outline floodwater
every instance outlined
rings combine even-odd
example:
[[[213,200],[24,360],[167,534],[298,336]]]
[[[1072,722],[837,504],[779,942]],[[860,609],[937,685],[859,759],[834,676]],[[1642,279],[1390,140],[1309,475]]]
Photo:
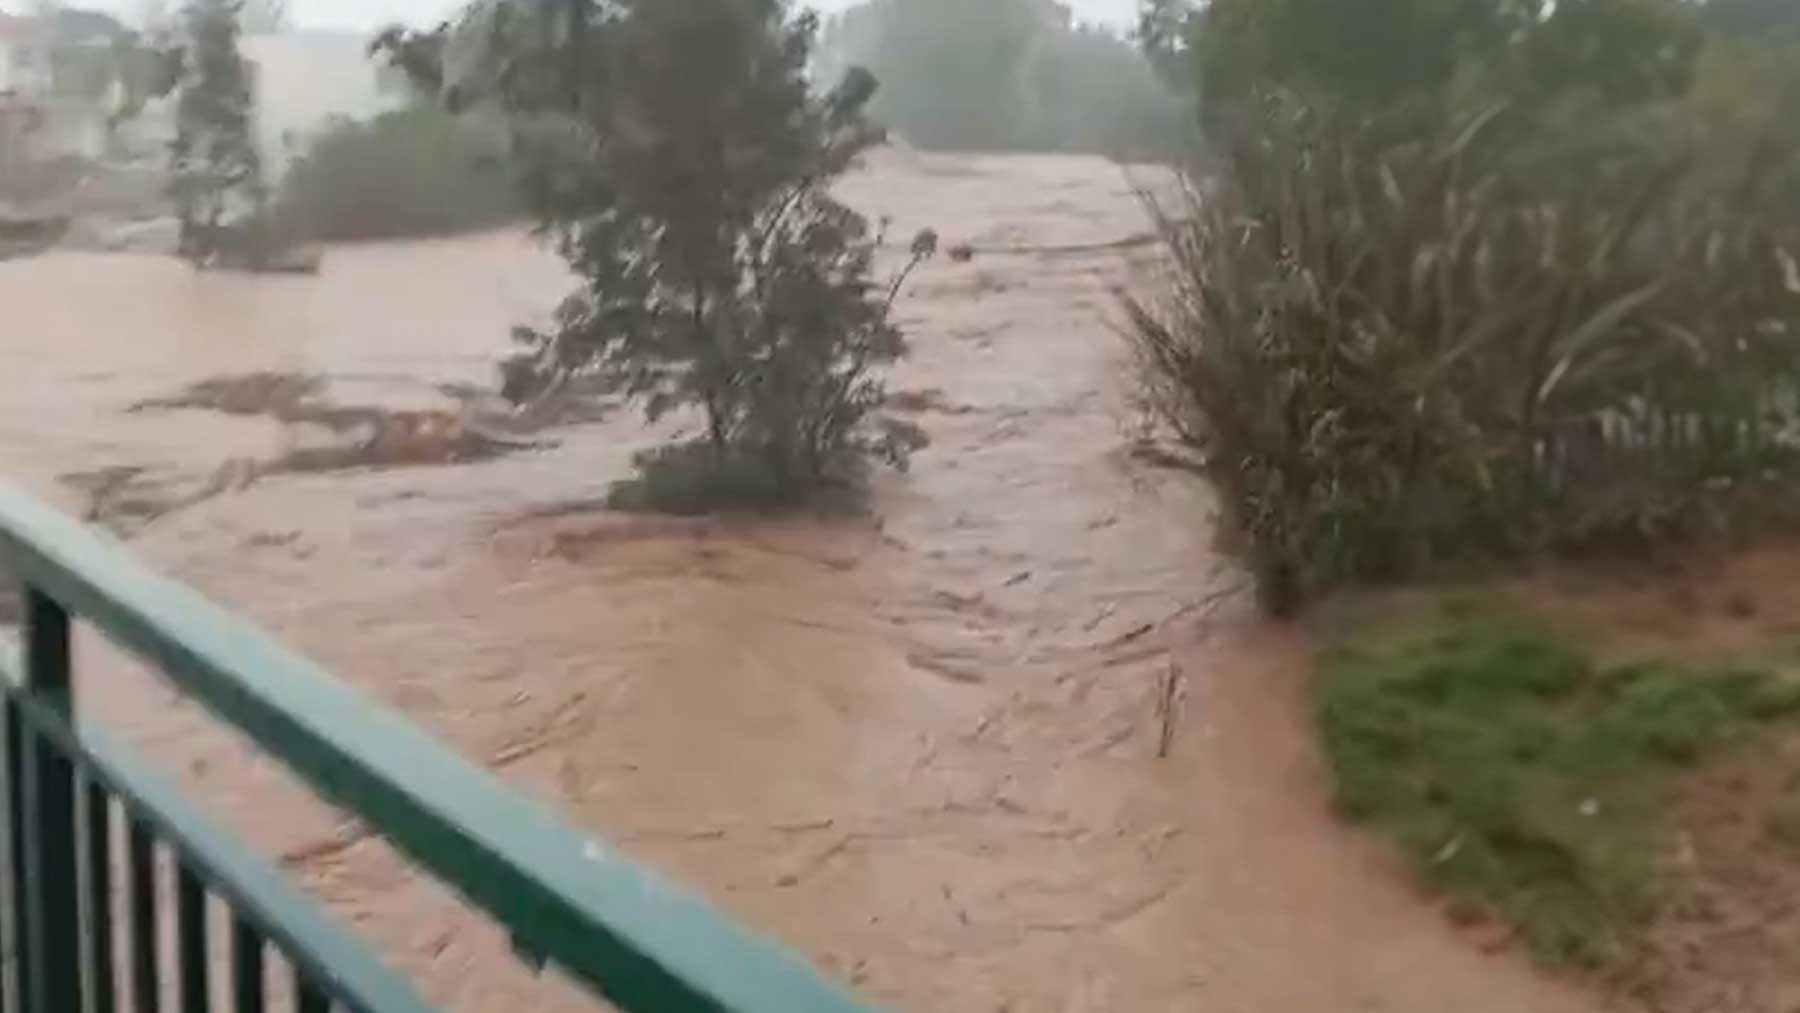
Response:
[[[62,253],[0,265],[0,472],[71,510],[115,525],[152,563],[240,610],[579,826],[693,887],[742,920],[794,946],[878,1004],[930,1011],[1558,1011],[1591,1008],[1586,999],[1536,977],[1499,940],[1457,935],[1375,847],[1330,817],[1301,702],[1307,643],[1250,616],[1239,573],[1211,547],[1209,493],[1194,477],[1139,453],[1110,287],[1139,277],[1116,242],[1146,229],[1125,173],[1097,159],[933,157],[887,152],[844,191],[902,239],[926,224],[977,253],[969,264],[941,258],[919,273],[898,308],[915,353],[892,377],[900,404],[931,439],[908,473],[880,476],[867,516],[681,522],[609,515],[591,504],[653,438],[632,413],[562,420],[532,433],[533,449],[406,467],[279,467],[340,433],[246,404],[142,405],[208,379],[258,373],[313,379],[313,399],[455,423],[487,411],[466,389],[489,382],[510,325],[543,319],[569,284],[553,259],[520,235],[333,248],[319,278],[196,275],[160,258]],[[499,935],[168,691],[84,639],[83,703],[113,720],[451,1010],[587,1009],[567,986],[520,970]]]

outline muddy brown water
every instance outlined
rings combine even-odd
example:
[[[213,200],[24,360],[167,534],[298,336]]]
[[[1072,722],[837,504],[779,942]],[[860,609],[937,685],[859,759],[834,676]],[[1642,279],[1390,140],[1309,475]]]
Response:
[[[97,488],[126,516],[136,552],[241,611],[586,830],[690,885],[742,920],[800,949],[876,1003],[910,1010],[1557,1011],[1591,1008],[1585,999],[1533,975],[1518,957],[1455,935],[1373,846],[1329,817],[1301,697],[1307,644],[1248,616],[1240,573],[1211,549],[1209,492],[1188,474],[1139,460],[1108,286],[1131,279],[1144,219],[1119,168],[1087,159],[926,157],[889,152],[844,188],[861,209],[992,252],[927,266],[898,305],[916,354],[893,375],[901,405],[931,439],[907,474],[881,476],[867,517],[682,522],[611,516],[590,505],[654,434],[628,412],[547,429],[554,446],[443,466],[278,472],[261,467],[322,436],[281,418],[178,407],[130,410],[212,378],[258,373],[318,377],[332,402],[436,415],[468,410],[445,391],[489,383],[510,325],[544,318],[569,284],[547,253],[516,234],[334,248],[318,278],[197,275],[163,259],[59,253],[0,265],[0,472],[68,509],[96,516]],[[451,1010],[587,1009],[569,987],[517,968],[499,934],[150,678],[84,637],[82,701],[116,723]],[[1160,711],[1173,672],[1180,690],[1165,759]]]

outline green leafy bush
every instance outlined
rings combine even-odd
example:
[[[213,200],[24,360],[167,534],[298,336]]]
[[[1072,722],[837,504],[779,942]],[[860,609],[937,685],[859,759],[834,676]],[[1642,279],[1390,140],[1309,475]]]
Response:
[[[611,487],[606,504],[615,510],[697,516],[725,509],[744,511],[776,511],[798,505],[818,493],[816,488],[798,486],[771,467],[766,459],[729,448],[722,452],[704,440],[663,447],[640,454],[633,460],[638,474]]]
[[[419,104],[365,121],[342,120],[325,129],[288,169],[277,195],[276,215],[293,230],[320,240],[355,240],[452,234],[490,227],[524,217],[524,207],[506,163],[508,141],[503,124],[489,116],[455,117],[434,104]]]

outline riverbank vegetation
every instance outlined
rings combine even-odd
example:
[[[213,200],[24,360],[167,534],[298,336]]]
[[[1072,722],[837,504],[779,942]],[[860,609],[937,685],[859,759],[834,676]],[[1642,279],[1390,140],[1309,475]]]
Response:
[[[1269,610],[1285,617],[1337,588],[1482,577],[1532,561],[1686,555],[1698,544],[1768,534],[1792,521],[1800,460],[1800,7],[1761,0],[1560,0],[1556,3],[1292,0],[1149,0],[1141,37],[1158,69],[1196,94],[1206,153],[1175,190],[1148,197],[1168,252],[1160,285],[1124,302],[1145,404],[1170,432],[1201,452]],[[1323,749],[1342,812],[1379,830],[1460,921],[1497,925],[1545,963],[1591,969],[1674,1010],[1727,1008],[1719,996],[1792,988],[1792,961],[1747,970],[1741,955],[1779,952],[1784,935],[1762,921],[1768,897],[1791,904],[1797,877],[1766,871],[1761,854],[1800,825],[1791,786],[1800,696],[1788,648],[1769,640],[1723,659],[1685,654],[1683,663],[1623,659],[1522,607],[1411,607],[1360,622],[1322,655],[1313,685]],[[1757,773],[1721,801],[1691,787],[1747,755]],[[1733,938],[1717,927],[1723,910],[1744,914]],[[1712,873],[1696,847],[1725,855]]]
[[[1185,76],[1199,97],[1210,159],[1191,174],[1186,198],[1160,208],[1172,268],[1165,298],[1127,302],[1148,402],[1176,433],[1205,450],[1234,526],[1244,531],[1266,603],[1277,612],[1343,582],[1416,576],[1550,550],[1642,544],[1753,525],[1780,511],[1800,472],[1800,173],[1800,54],[1790,34],[1734,32],[1703,8],[1673,0],[1433,4],[1394,0],[1350,10],[1329,0],[1217,0],[1200,11],[1153,3],[1157,64]]]
[[[454,116],[435,103],[425,101],[363,121],[346,119],[325,128],[287,169],[276,192],[273,213],[286,230],[319,241],[339,241],[448,235],[493,227],[525,218],[525,206],[506,161],[508,146],[504,126],[495,115]]]
[[[642,406],[648,420],[687,427],[675,446],[639,456],[640,479],[618,490],[619,505],[690,511],[710,505],[790,505],[825,489],[855,487],[870,460],[903,463],[906,447],[878,420],[884,394],[880,371],[906,350],[888,309],[910,270],[936,251],[936,235],[920,233],[896,277],[874,276],[883,231],[832,197],[831,185],[880,134],[864,117],[878,83],[865,71],[853,70],[823,93],[807,77],[818,21],[778,0],[629,0],[613,4],[472,4],[457,21],[433,33],[385,32],[377,48],[453,110],[496,109],[503,115],[529,208],[581,282],[549,328],[518,328],[519,351],[504,366],[506,394],[523,401],[578,386],[615,392]]]
[[[1130,42],[1102,26],[1078,22],[1067,6],[1051,0],[869,0],[829,19],[822,37],[820,64],[829,79],[851,66],[867,67],[883,84],[870,109],[871,117],[917,147],[942,150],[1081,152],[1134,160],[1176,156],[1189,150],[1188,105],[1158,79],[1144,55]]]

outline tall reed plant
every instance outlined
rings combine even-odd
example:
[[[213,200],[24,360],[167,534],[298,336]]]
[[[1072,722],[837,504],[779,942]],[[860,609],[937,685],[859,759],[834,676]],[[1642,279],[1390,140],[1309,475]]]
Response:
[[[1377,107],[1340,105],[1275,89],[1217,119],[1209,144],[1218,162],[1190,176],[1177,199],[1153,202],[1167,251],[1160,295],[1124,301],[1148,402],[1180,437],[1203,448],[1273,610],[1287,611],[1307,593],[1346,581],[1408,576],[1458,562],[1620,538],[1657,538],[1737,519],[1800,474],[1800,192],[1792,149],[1716,124],[1685,100],[1603,111],[1578,97],[1532,105],[1476,94],[1415,97]]]

